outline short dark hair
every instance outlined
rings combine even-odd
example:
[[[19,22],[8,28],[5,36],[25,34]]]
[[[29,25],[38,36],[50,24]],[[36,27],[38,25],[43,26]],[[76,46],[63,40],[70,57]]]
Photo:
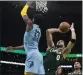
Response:
[[[35,14],[33,18],[34,18],[34,23],[39,25],[42,24],[43,18],[44,17],[40,14]]]
[[[62,39],[61,40],[64,41],[64,46],[66,47],[67,46],[66,42]],[[57,40],[56,45],[56,47],[59,47],[57,44],[58,41],[61,41],[59,40]]]

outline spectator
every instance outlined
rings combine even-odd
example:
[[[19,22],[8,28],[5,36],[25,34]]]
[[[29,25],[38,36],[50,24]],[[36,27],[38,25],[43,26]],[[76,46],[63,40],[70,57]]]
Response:
[[[59,66],[56,71],[55,74],[56,75],[63,75],[62,71],[63,73],[63,71],[61,66]]]
[[[67,74],[69,75],[82,75],[81,69],[81,65],[80,62],[75,62],[74,65],[74,71],[70,73]]]

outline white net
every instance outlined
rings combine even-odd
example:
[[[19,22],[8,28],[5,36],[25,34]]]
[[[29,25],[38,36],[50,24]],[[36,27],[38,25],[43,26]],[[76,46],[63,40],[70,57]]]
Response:
[[[36,1],[36,10],[38,11],[42,11],[43,13],[48,11],[47,5],[47,1],[45,1],[39,0],[41,1]]]

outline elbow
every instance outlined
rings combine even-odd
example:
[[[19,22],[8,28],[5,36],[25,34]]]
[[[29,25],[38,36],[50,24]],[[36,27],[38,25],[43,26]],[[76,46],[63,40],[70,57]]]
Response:
[[[46,37],[48,37],[50,33],[49,29],[47,29],[46,32]]]
[[[46,33],[50,33],[50,29],[48,29],[47,28]]]
[[[47,29],[46,31],[46,35],[47,37],[50,33],[51,34],[49,29]]]

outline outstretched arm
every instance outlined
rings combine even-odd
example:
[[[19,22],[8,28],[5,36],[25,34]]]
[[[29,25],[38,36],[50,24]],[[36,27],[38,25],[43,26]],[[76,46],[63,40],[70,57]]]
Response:
[[[28,12],[29,7],[34,3],[32,2],[30,2],[28,1],[21,11],[21,15],[23,19],[26,24],[27,25],[28,25],[26,29],[28,29],[26,30],[32,29],[33,25],[32,22],[28,16],[27,12]]]
[[[20,46],[13,47],[11,46],[7,47],[6,51],[7,49],[7,51],[14,50],[18,50],[16,49],[20,50],[24,50],[24,45],[22,45]]]
[[[67,54],[71,52],[71,50],[74,46],[76,42],[76,35],[74,27],[74,26],[73,22],[70,29],[71,31],[71,39],[68,44],[66,48],[63,50],[63,55],[65,59],[67,55]]]
[[[46,32],[47,45],[48,49],[52,47],[53,45],[54,47],[54,44],[52,34],[56,32],[62,32],[57,28],[49,28],[51,29],[47,29]]]

